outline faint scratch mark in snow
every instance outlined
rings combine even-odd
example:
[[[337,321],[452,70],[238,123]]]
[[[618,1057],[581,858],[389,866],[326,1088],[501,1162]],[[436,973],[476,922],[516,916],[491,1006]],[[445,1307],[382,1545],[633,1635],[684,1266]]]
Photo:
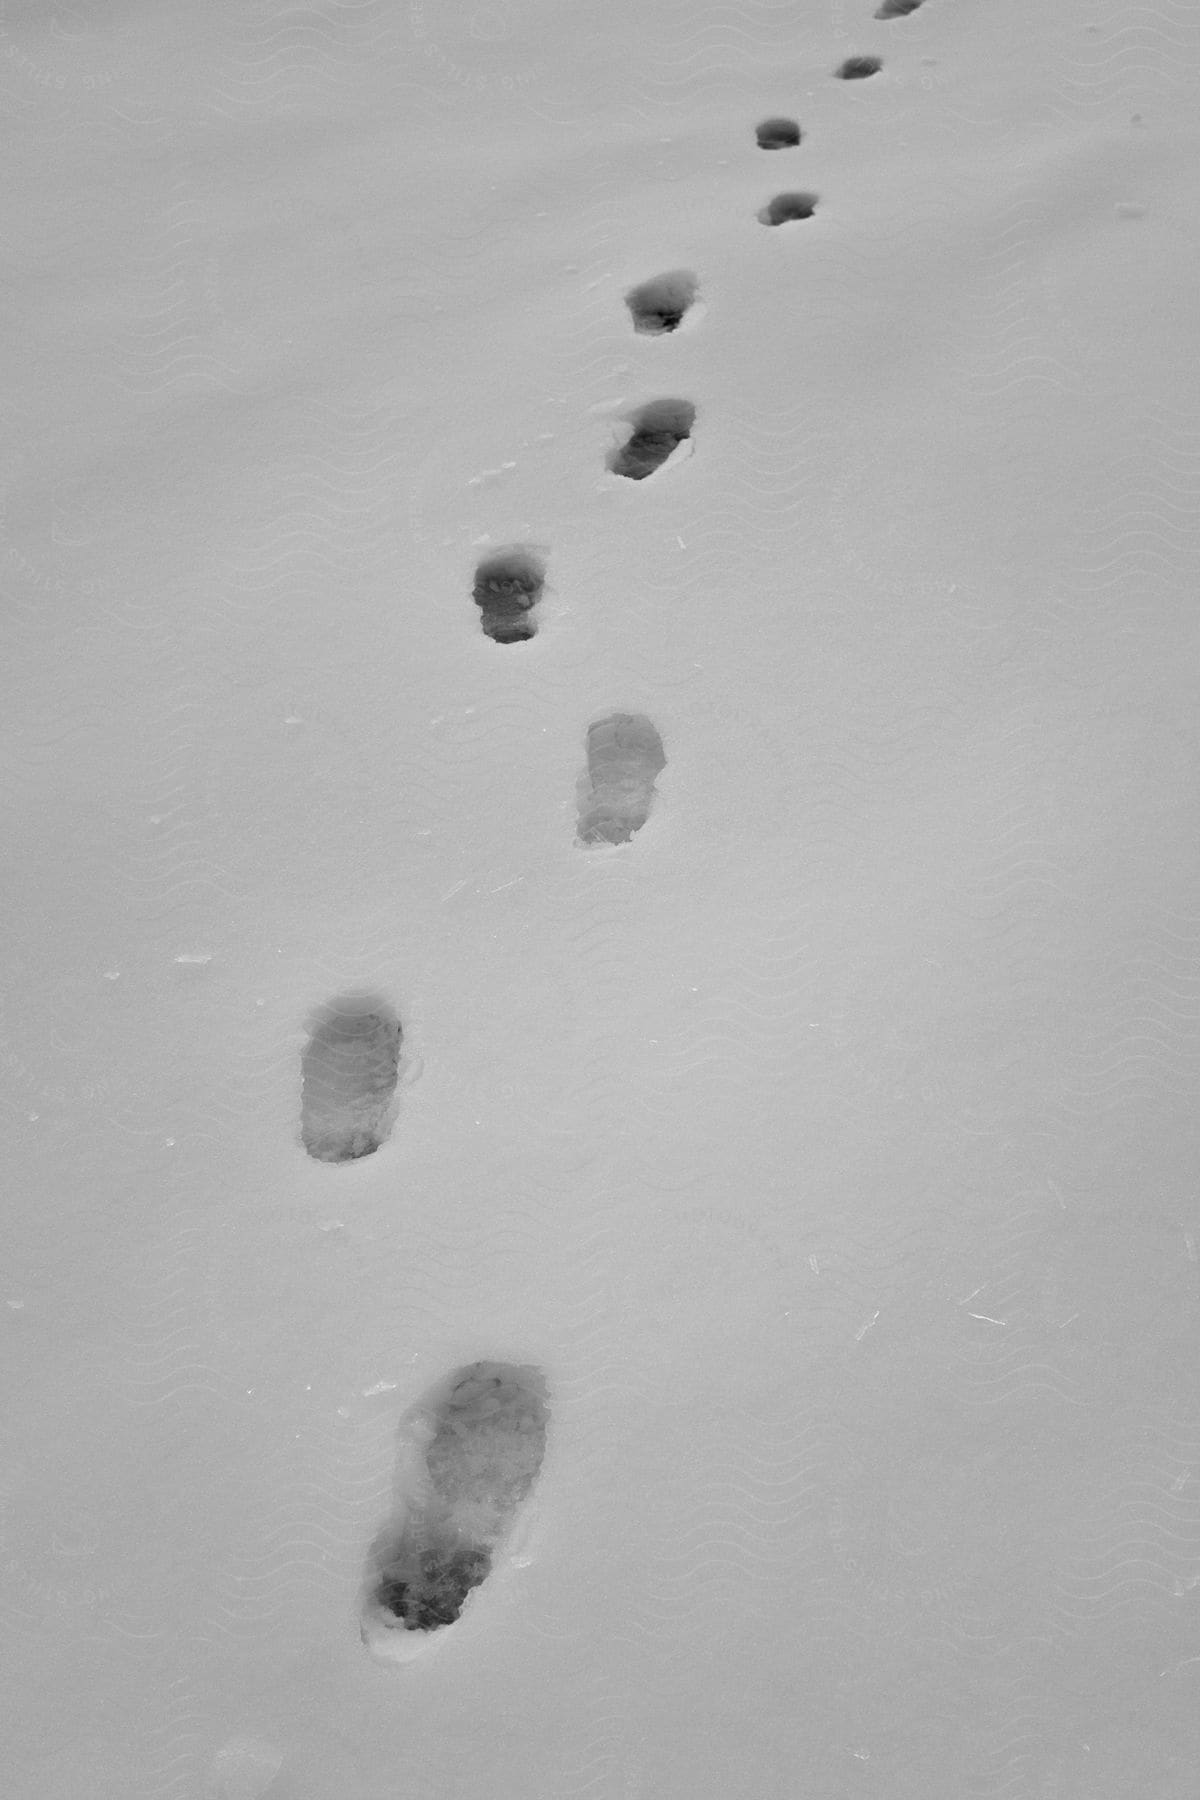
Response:
[[[509,472],[517,468],[516,460],[510,460],[492,469],[487,469],[475,476],[468,478],[465,486],[472,487],[480,487],[493,485]]]
[[[239,1736],[228,1740],[213,1758],[212,1774],[220,1800],[259,1800],[273,1782],[283,1765],[283,1754],[276,1745],[264,1739]]]

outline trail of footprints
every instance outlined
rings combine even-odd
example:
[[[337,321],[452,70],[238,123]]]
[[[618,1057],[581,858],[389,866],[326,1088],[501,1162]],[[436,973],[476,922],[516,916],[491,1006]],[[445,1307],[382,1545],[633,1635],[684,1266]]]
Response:
[[[546,1377],[536,1366],[480,1360],[455,1370],[411,1410],[402,1427],[394,1506],[368,1553],[359,1610],[361,1639],[379,1660],[403,1663],[454,1625],[514,1539],[542,1468],[550,1422]],[[329,1001],[311,1017],[301,1066],[300,1139],[310,1159],[327,1165],[362,1161],[385,1145],[395,1124],[404,1052],[402,1023],[390,1003],[379,994],[354,992]],[[588,726],[577,792],[577,844],[585,848],[626,845],[646,824],[655,803],[655,782],[667,761],[658,728],[644,715],[613,711]],[[546,573],[542,557],[528,546],[513,545],[485,556],[476,567],[473,593],[483,635],[499,646],[527,643],[534,638]],[[663,397],[638,406],[627,418],[628,433],[608,454],[607,468],[617,479],[644,482],[691,443],[697,408],[687,399]],[[699,284],[693,272],[677,268],[644,281],[623,296],[635,334],[658,337],[678,332],[698,302]],[[812,218],[819,203],[815,193],[794,189],[775,194],[756,215],[771,228]],[[758,123],[754,142],[766,152],[799,148],[804,135],[797,120],[774,115]],[[841,81],[867,80],[883,67],[877,55],[855,55],[832,72]],[[916,13],[924,0],[882,0],[873,16],[884,22]]]

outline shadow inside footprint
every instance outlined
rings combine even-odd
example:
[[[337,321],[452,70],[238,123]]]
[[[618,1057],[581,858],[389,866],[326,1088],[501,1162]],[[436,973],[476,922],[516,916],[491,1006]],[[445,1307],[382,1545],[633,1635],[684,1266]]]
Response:
[[[469,1593],[482,1583],[491,1570],[491,1553],[478,1546],[464,1545],[447,1536],[441,1544],[436,1541],[437,1534],[431,1531],[431,1540],[419,1549],[401,1550],[380,1579],[376,1594],[378,1606],[408,1631],[432,1631],[457,1621]]]
[[[874,15],[877,20],[889,20],[895,18],[907,16],[919,9],[924,0],[882,0]]]
[[[631,315],[635,331],[642,334],[661,335],[675,331],[697,298],[697,282],[695,276],[686,270],[677,270],[653,278],[630,290],[624,298]]]
[[[398,1019],[386,1002],[372,995],[353,994],[342,997],[320,1009],[310,1024],[310,1037],[302,1058],[301,1111],[301,1141],[311,1158],[340,1164],[370,1155],[387,1139],[394,1124],[402,1031]]]
[[[695,419],[695,406],[684,400],[664,398],[648,403],[637,410],[631,418],[633,429],[627,441],[610,455],[608,466],[613,473],[635,481],[643,480],[662,466],[679,444],[690,438]]]
[[[582,845],[626,843],[646,823],[653,805],[656,777],[667,764],[661,739],[652,722],[643,715],[616,713],[591,725],[587,738],[587,767],[579,782],[577,837]]]
[[[872,56],[852,56],[844,61],[835,72],[838,79],[846,80],[859,80],[868,78],[879,72],[882,67],[882,59]]]
[[[459,1620],[468,1597],[487,1580],[536,1482],[544,1458],[548,1423],[546,1381],[538,1368],[481,1360],[458,1370],[414,1410],[426,1421],[423,1455],[408,1472],[409,1491],[401,1495],[396,1518],[380,1535],[372,1548],[362,1616],[362,1639],[382,1660],[403,1660],[416,1644]]]
[[[773,150],[800,145],[802,135],[798,123],[794,120],[782,117],[773,117],[761,122],[756,129],[756,140],[758,147],[768,150]]]
[[[486,558],[477,565],[473,594],[474,601],[481,613],[481,627],[485,635],[499,644],[526,641],[534,636],[537,628],[533,613],[544,587],[544,569],[539,559],[528,550],[513,548],[498,552]]]
[[[770,226],[777,226],[791,221],[809,219],[815,211],[818,203],[817,195],[805,192],[791,192],[777,195],[760,210],[756,216],[761,223]]]

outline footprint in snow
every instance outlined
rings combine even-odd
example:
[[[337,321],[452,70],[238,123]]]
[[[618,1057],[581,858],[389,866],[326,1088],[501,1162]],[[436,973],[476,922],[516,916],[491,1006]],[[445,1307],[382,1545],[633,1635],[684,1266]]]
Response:
[[[584,846],[627,843],[646,823],[654,801],[656,777],[667,764],[662,741],[652,722],[644,716],[619,712],[593,723],[587,734],[587,766],[579,782],[577,840]]]
[[[549,1414],[546,1382],[539,1368],[494,1361],[478,1361],[457,1370],[414,1409],[407,1428],[395,1515],[372,1545],[361,1616],[361,1636],[378,1660],[405,1662],[459,1620],[470,1597],[487,1581],[500,1555],[509,1548],[537,1480],[545,1454]]]
[[[386,1002],[371,995],[350,994],[323,1006],[310,1025],[310,1036],[302,1058],[301,1111],[301,1140],[310,1157],[335,1164],[361,1159],[375,1152],[387,1139],[394,1125],[402,1032],[397,1016]]]

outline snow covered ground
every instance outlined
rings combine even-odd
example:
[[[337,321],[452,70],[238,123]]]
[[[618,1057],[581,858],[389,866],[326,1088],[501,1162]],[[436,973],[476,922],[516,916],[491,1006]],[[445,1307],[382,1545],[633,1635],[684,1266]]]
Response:
[[[1199,13],[1185,0],[937,0],[879,19],[875,0],[206,0],[0,0],[5,348],[0,503],[4,885],[0,1036],[6,1151],[0,1614],[16,1695],[2,1758],[14,1800],[1194,1800],[1200,1766],[1200,915],[1197,770]],[[546,1450],[508,1549],[431,1655],[400,1663],[373,1657],[360,1629],[370,1546],[406,1504],[415,1418],[462,1368],[493,1359],[545,1378]],[[501,552],[528,582],[533,637],[496,642],[474,593]],[[645,480],[621,474],[621,447],[656,401],[691,430]],[[379,1112],[381,1147],[335,1162],[337,1083],[360,1069],[359,1150]],[[638,330],[627,296],[661,276],[686,309],[673,330]],[[309,1039],[349,1010],[361,1043],[330,1075]]]

